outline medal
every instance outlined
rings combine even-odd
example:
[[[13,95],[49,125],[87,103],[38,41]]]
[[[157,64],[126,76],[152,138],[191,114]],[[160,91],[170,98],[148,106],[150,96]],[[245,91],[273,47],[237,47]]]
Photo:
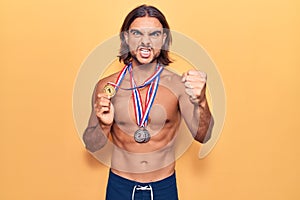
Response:
[[[141,128],[137,130],[134,134],[134,138],[137,143],[145,143],[149,141],[151,137],[150,133],[144,128]]]
[[[147,131],[145,127],[147,126],[148,122],[149,114],[155,98],[158,89],[160,77],[160,73],[162,72],[162,67],[157,65],[157,69],[155,73],[149,78],[144,82],[144,84],[148,82],[149,83],[149,87],[147,91],[145,102],[145,106],[143,108],[142,98],[141,100],[141,95],[137,87],[133,78],[132,70],[130,68],[131,86],[136,89],[132,89],[132,94],[133,98],[135,115],[137,124],[140,128],[135,132],[134,137],[135,141],[139,143],[145,143],[149,141],[151,137],[150,133]]]
[[[134,140],[139,143],[145,143],[149,141],[151,137],[150,133],[145,127],[147,127],[149,114],[155,98],[158,89],[160,77],[161,72],[163,71],[163,67],[157,64],[155,73],[145,81],[142,85],[138,86],[136,84],[133,77],[132,67],[131,63],[124,67],[120,73],[115,83],[110,82],[105,86],[104,91],[110,96],[114,95],[118,89],[132,90],[132,95],[133,99],[136,123],[140,127],[134,134]],[[122,81],[127,71],[130,73],[131,88],[124,88],[120,87]],[[141,95],[138,89],[145,87],[149,85],[146,96],[145,102],[145,106],[143,106]]]
[[[116,94],[116,90],[115,90],[114,86],[110,85],[111,84],[106,84],[103,90],[104,90],[104,91],[110,98],[114,96]]]

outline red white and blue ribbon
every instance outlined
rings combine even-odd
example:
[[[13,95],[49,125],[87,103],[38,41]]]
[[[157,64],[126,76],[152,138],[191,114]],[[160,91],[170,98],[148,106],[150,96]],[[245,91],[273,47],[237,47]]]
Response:
[[[163,67],[158,64],[156,67],[156,70],[154,74],[146,80],[144,82],[142,85],[138,86],[136,84],[133,77],[132,66],[133,65],[129,64],[122,69],[116,81],[116,83],[112,83],[110,82],[108,83],[114,86],[116,90],[119,89],[132,90],[132,94],[134,102],[134,107],[136,122],[139,127],[145,127],[147,126],[149,114],[155,98],[158,88],[160,77],[161,72],[163,71]],[[122,81],[125,76],[127,71],[129,71],[130,75],[131,84],[131,88],[121,88],[120,86]],[[145,100],[145,105],[143,108],[143,102],[141,96],[141,95],[138,89],[148,86],[149,85],[150,85],[147,91],[146,97]]]

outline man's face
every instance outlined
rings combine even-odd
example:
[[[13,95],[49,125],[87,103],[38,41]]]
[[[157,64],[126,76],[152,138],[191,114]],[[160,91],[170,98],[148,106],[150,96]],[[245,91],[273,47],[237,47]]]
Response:
[[[130,26],[128,32],[124,33],[126,43],[128,44],[130,52],[134,60],[138,62],[138,64],[147,64],[153,62],[159,55],[166,38],[166,34],[163,31],[162,25],[157,18],[153,17],[139,17],[134,20]]]

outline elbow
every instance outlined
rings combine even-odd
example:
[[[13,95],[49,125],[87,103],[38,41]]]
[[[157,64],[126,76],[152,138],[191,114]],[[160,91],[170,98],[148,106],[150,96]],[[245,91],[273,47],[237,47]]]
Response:
[[[87,150],[93,153],[103,148],[107,142],[107,138],[102,134],[101,133],[97,133],[96,128],[92,127],[94,128],[87,128],[84,133],[83,135],[83,139],[85,146]]]
[[[200,143],[203,144],[207,143],[210,139],[211,138],[211,134],[204,134],[201,136],[196,136],[194,139]]]
[[[97,146],[93,143],[95,142],[91,139],[92,138],[86,135],[83,135],[83,139],[85,146],[85,148],[89,151],[93,153],[100,149],[101,148],[97,148]]]
[[[214,119],[211,115],[211,118],[208,128],[206,132],[206,134],[202,143],[204,144],[208,142],[211,138],[212,136],[212,132],[214,125]]]
[[[203,144],[204,144],[208,142],[211,138],[211,132],[208,132],[205,136],[203,140],[201,141],[199,142]]]

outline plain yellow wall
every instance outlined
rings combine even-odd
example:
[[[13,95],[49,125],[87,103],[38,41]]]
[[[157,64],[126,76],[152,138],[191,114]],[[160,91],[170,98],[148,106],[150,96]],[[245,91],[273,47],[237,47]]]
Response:
[[[188,0],[122,0],[103,1],[97,0],[85,1],[57,0],[47,1],[29,0],[25,1],[1,0],[0,5],[0,124],[0,200],[7,200],[87,200],[95,200],[104,199],[108,168],[102,165],[85,151],[76,131],[72,115],[72,93],[75,79],[82,62],[97,45],[117,33],[126,14],[133,8],[143,3],[155,5],[164,12],[172,28],[192,38],[205,48],[216,64],[223,78],[227,99],[227,111],[225,125],[220,139],[213,151],[203,160],[198,159],[199,144],[193,143],[188,151],[177,161],[177,173],[180,198],[184,200],[196,200],[200,199],[213,200],[227,199],[234,200],[300,200],[300,147],[299,108],[300,92],[299,88],[300,58],[300,31],[299,0],[246,0],[210,1]]]

